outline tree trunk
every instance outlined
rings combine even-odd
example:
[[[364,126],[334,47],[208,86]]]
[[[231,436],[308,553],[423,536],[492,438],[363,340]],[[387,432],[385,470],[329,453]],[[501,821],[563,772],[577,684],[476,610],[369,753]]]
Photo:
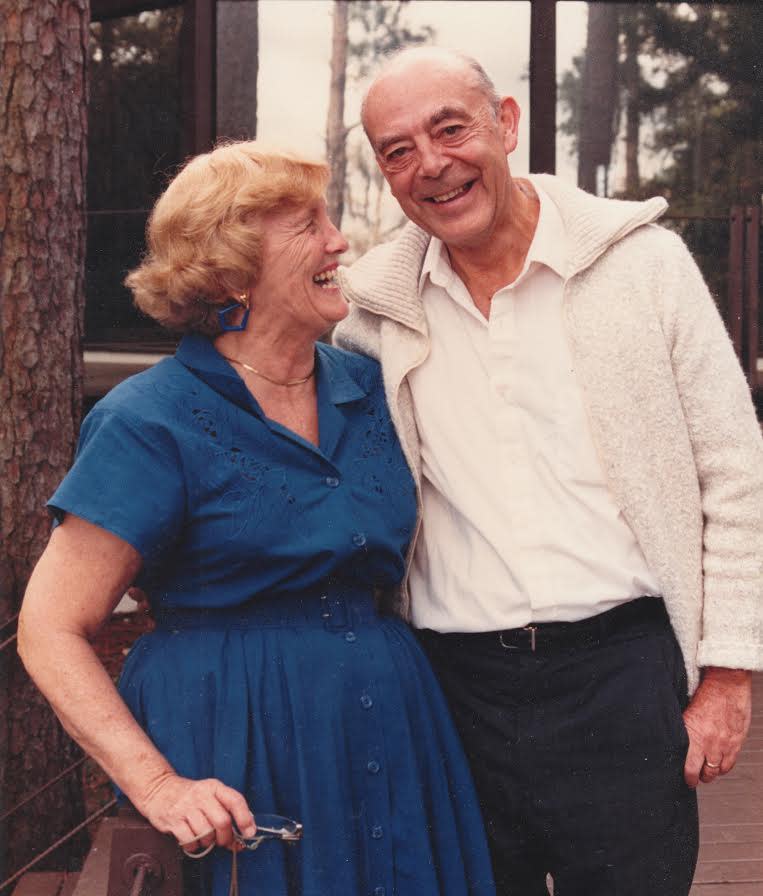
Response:
[[[348,4],[343,0],[335,0],[333,8],[333,21],[330,92],[327,119],[326,144],[327,155],[331,168],[331,179],[327,193],[328,212],[331,220],[340,228],[343,214],[346,171],[346,130],[344,122],[344,109],[347,60]]]
[[[0,624],[16,613],[29,575],[49,536],[50,523],[44,504],[70,464],[81,410],[84,291],[86,133],[86,78],[89,0],[0,0],[0,180],[5,186],[0,198],[0,575]],[[23,671],[11,645],[0,654],[0,769],[4,812],[68,765],[78,752]],[[69,776],[7,821],[1,833],[0,879],[4,879],[82,820],[81,790],[77,776]],[[79,858],[84,846],[81,839],[51,858],[60,867]]]
[[[587,39],[583,73],[578,165],[578,186],[590,192],[596,192],[598,166],[609,166],[614,133],[614,125],[617,95],[617,70],[618,26],[617,9],[609,4],[589,3],[588,8]]]

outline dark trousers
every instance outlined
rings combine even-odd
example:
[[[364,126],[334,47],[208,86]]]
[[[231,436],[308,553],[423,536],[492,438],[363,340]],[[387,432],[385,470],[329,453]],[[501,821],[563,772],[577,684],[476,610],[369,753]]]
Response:
[[[555,896],[686,896],[690,888],[698,851],[697,795],[683,781],[683,766],[689,740],[681,717],[687,701],[686,678],[681,654],[660,599],[642,598],[581,623],[555,623],[539,627],[536,633],[517,630],[507,633],[443,634],[422,630],[419,637],[438,674],[469,758],[482,809],[494,866],[498,896],[540,896],[547,893],[546,876],[552,874]]]

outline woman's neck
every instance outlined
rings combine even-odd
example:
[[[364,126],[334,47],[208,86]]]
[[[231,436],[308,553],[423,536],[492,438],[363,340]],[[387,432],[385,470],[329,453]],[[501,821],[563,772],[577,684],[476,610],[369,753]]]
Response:
[[[264,381],[273,384],[284,384],[310,377],[314,367],[315,342],[313,338],[259,328],[251,318],[246,331],[223,333],[214,340],[215,347],[226,358],[256,371]]]

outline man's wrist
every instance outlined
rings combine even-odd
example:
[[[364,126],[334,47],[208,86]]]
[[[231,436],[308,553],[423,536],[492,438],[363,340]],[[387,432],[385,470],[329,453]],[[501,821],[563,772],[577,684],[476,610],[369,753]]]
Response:
[[[701,674],[702,681],[715,682],[722,684],[736,684],[741,685],[751,682],[752,674],[751,670],[711,666],[707,666],[702,669]]]

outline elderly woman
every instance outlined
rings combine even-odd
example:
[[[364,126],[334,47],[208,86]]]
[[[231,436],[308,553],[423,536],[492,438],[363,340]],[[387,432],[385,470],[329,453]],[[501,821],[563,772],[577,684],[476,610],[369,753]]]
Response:
[[[298,820],[305,830],[299,845],[271,842],[237,857],[240,892],[287,896],[489,896],[493,893],[488,855],[467,767],[433,676],[405,623],[378,611],[377,597],[400,583],[417,517],[414,486],[388,415],[378,364],[315,341],[348,312],[333,277],[346,242],[328,219],[324,199],[326,167],[242,141],[195,158],[180,172],[157,203],[148,226],[149,256],[127,279],[140,309],[185,335],[175,356],[122,383],[95,407],[83,425],[75,464],[48,504],[58,524],[30,582],[22,613],[18,645],[28,669],[72,736],[102,765],[120,790],[158,830],[172,834],[189,852],[210,850],[203,877],[206,893],[227,893],[234,855],[255,835],[255,816],[270,812]],[[153,597],[157,628],[133,647],[116,691],[89,642],[135,577]]]

